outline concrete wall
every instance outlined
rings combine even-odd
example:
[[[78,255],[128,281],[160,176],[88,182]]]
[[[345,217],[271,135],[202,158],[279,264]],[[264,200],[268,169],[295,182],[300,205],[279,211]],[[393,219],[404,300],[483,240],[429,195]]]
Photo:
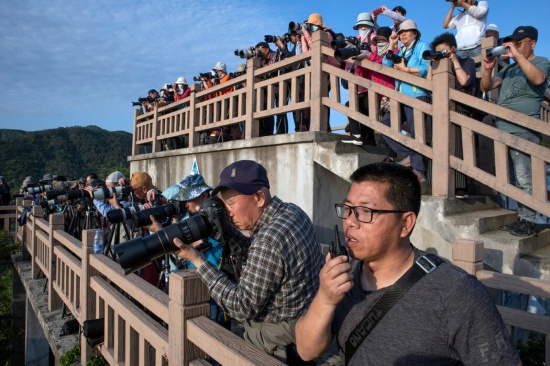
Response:
[[[200,172],[210,186],[215,186],[219,181],[219,175],[223,168],[235,161],[243,159],[254,160],[264,165],[268,173],[271,193],[285,201],[295,203],[309,215],[317,229],[320,241],[324,243],[334,239],[333,225],[337,223],[341,225],[334,212],[334,204],[342,201],[349,187],[348,183],[342,178],[315,162],[314,158],[318,144],[337,141],[342,137],[318,132],[305,132],[286,135],[270,136],[248,140],[232,141],[221,144],[209,145],[185,149],[147,154],[131,158],[131,171],[146,171],[152,176],[154,184],[161,190],[177,183],[190,173],[194,159],[196,158]],[[350,166],[344,175],[348,176],[356,167]]]

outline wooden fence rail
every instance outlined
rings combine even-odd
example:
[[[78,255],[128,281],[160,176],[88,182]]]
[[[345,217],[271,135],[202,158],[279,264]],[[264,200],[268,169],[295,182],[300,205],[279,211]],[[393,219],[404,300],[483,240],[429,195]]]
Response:
[[[153,153],[161,151],[161,142],[169,137],[186,136],[189,148],[199,145],[199,134],[210,129],[239,123],[244,129],[246,139],[259,136],[259,119],[299,110],[309,110],[312,131],[327,131],[329,108],[337,111],[417,151],[432,161],[432,196],[451,197],[455,194],[455,174],[459,172],[545,215],[550,216],[550,205],[547,198],[546,167],[550,160],[550,150],[515,137],[494,127],[455,112],[454,105],[460,103],[550,136],[549,108],[546,102],[541,106],[541,121],[454,90],[454,79],[448,59],[433,61],[433,76],[431,81],[366,60],[354,62],[365,68],[420,87],[431,93],[432,103],[423,102],[331,65],[327,61],[335,52],[327,46],[325,33],[317,32],[313,34],[313,48],[309,51],[260,69],[259,59],[253,58],[247,61],[247,74],[210,89],[199,91],[198,85],[192,85],[191,97],[144,114],[136,110],[132,155],[139,155],[139,146],[150,145]],[[516,149],[532,156],[533,193],[528,193],[509,183],[509,149]],[[391,126],[384,126],[380,121],[378,95],[390,97],[391,111],[399,111],[402,104],[414,108],[416,137],[409,137],[401,134],[400,113],[391,113]],[[494,172],[481,168],[481,160],[490,159],[483,155],[476,141],[481,138],[485,139],[494,156],[489,164],[495,167]],[[357,87],[368,88],[369,115],[359,113]],[[205,100],[202,98],[229,87],[234,87],[245,82],[245,86],[230,93]],[[340,85],[343,80],[348,83],[349,107],[341,97]],[[430,142],[423,116],[431,116],[433,121],[433,134]],[[483,51],[495,45],[496,39],[484,39],[482,46]],[[460,135],[461,146],[455,146],[457,130]],[[497,90],[490,93],[492,99],[496,98]],[[290,103],[286,98],[290,89]],[[309,66],[297,68],[307,62]]]
[[[104,343],[96,347],[109,364],[128,365],[179,365],[200,364],[200,360],[210,356],[223,360],[225,365],[283,365],[280,361],[245,343],[243,339],[233,334],[208,318],[210,308],[208,291],[194,269],[170,273],[170,295],[165,293],[134,274],[126,275],[118,264],[106,256],[92,253],[95,230],[84,230],[82,242],[63,232],[63,214],[50,214],[47,222],[42,217],[43,211],[38,207],[33,207],[33,215],[29,216],[25,226],[17,226],[14,234],[21,242],[33,269],[32,278],[46,277],[48,281],[48,311],[59,309],[63,303],[81,324],[87,320],[104,318]],[[83,365],[92,357],[92,350],[88,345],[85,338],[81,336],[81,361]],[[10,215],[11,220],[24,211],[23,200],[19,198]]]
[[[169,296],[134,274],[126,276],[119,265],[106,256],[93,253],[93,241],[95,230],[84,230],[82,243],[62,231],[62,215],[51,214],[48,222],[39,217],[31,216],[24,227],[17,227],[16,237],[23,242],[23,248],[29,250],[28,257],[33,264],[41,261],[32,277],[45,276],[50,284],[48,310],[59,309],[63,303],[69,308],[80,324],[89,319],[104,319],[104,343],[97,347],[109,364],[130,365],[201,365],[201,360],[209,356],[221,361],[226,365],[282,365],[281,362],[246,343],[239,337],[209,319],[209,292],[194,269],[170,273]],[[452,262],[477,277],[488,287],[546,298],[550,298],[550,282],[536,279],[492,272],[483,270],[483,241],[460,239],[453,242]],[[535,331],[544,334],[546,339],[546,363],[550,362],[550,317],[499,306],[499,310],[510,330],[516,327]],[[81,336],[81,360],[83,364],[90,359],[92,352],[85,339]],[[22,199],[18,199],[16,212],[22,213],[24,207]],[[34,213],[41,213],[34,207]]]

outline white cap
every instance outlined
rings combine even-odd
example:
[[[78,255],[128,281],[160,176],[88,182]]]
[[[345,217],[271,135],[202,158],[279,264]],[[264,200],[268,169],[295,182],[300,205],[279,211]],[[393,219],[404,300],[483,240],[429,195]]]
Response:
[[[226,67],[225,63],[221,62],[217,62],[215,66],[214,66],[212,70],[217,70],[221,71],[225,73],[227,73],[226,71]]]
[[[180,77],[176,80],[175,84],[181,84],[188,85],[188,83],[186,81],[184,77]]]
[[[490,24],[486,27],[486,31],[490,30],[494,31],[499,32],[498,26],[495,24]]]
[[[121,178],[125,178],[125,176],[119,171],[114,171],[116,172],[112,172],[106,179],[105,182],[108,183],[118,183],[119,179]]]

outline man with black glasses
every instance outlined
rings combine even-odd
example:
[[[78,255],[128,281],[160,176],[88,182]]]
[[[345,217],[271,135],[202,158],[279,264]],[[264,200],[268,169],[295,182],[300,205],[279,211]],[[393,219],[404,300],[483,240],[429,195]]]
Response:
[[[327,255],[327,262],[320,273],[320,287],[306,314],[296,324],[296,337],[298,353],[305,360],[311,360],[323,354],[330,346],[334,334],[337,338],[338,346],[345,355],[346,365],[517,365],[520,361],[500,315],[485,287],[473,276],[431,254],[427,254],[412,245],[409,238],[416,223],[421,201],[420,184],[414,173],[408,168],[393,163],[375,163],[358,168],[350,177],[352,183],[344,202],[336,205],[336,215],[342,219],[347,247],[353,260],[349,262],[347,256],[331,257]]]

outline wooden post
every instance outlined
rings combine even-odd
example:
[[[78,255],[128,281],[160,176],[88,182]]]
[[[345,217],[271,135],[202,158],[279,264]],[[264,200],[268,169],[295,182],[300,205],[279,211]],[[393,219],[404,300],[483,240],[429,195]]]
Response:
[[[202,315],[208,316],[210,308],[209,302],[210,298],[207,287],[202,282],[195,270],[185,270],[171,273],[169,284],[169,310],[170,324],[168,332],[169,346],[168,356],[170,365],[188,365],[190,360],[198,358],[206,357],[206,353],[189,341],[187,339],[187,333],[186,320]]]
[[[195,127],[197,127],[199,122],[199,117],[200,113],[196,109],[197,99],[196,94],[200,89],[200,84],[194,84],[189,88],[191,88],[190,95],[190,103],[189,107],[190,109],[188,125],[189,125],[189,132],[188,147],[195,147],[195,140],[198,146],[199,138],[199,134],[195,132]]]
[[[102,255],[93,253],[93,244],[96,229],[91,230],[83,230],[82,235],[81,269],[80,280],[80,317],[78,320],[81,326],[85,320],[96,319],[96,296],[90,285],[90,278],[99,274],[95,269],[90,266],[89,261],[89,255]],[[86,338],[84,336],[80,337],[81,347],[81,364],[85,365],[92,355],[92,350],[87,343]]]
[[[261,61],[255,57],[247,60],[247,64],[246,81],[246,87],[245,85],[246,92],[245,109],[246,107],[245,128],[245,138],[247,139],[259,136],[259,125],[258,120],[253,117],[256,111],[256,96],[254,90],[255,83],[257,79],[255,75],[257,69],[261,68]]]
[[[56,271],[55,267],[56,261],[54,255],[54,247],[59,243],[54,238],[54,230],[64,230],[64,214],[51,214],[49,217],[49,224],[50,222],[48,233],[50,243],[49,244],[49,253],[48,257],[50,260],[49,268],[48,295],[48,309],[50,312],[61,308],[62,302],[59,296],[53,287],[53,284],[56,279]]]
[[[455,183],[454,174],[451,175],[449,166],[451,127],[450,120],[449,87],[452,76],[450,66],[450,61],[446,58],[433,62],[433,76],[432,80],[433,86],[432,101],[434,114],[432,120],[433,129],[432,138],[433,155],[432,168],[432,196],[449,197],[450,193],[454,194],[454,187]]]
[[[452,253],[452,260],[453,264],[461,268],[470,274],[475,276],[478,271],[483,270],[483,255],[484,245],[483,241],[479,241],[464,239],[457,239],[453,242]]]
[[[152,152],[154,153],[160,151],[161,151],[161,144],[159,140],[158,142],[159,129],[160,127],[158,119],[158,106],[155,102],[155,105],[152,124]]]
[[[36,245],[37,241],[36,238],[36,234],[37,226],[35,221],[38,217],[42,217],[44,210],[39,206],[34,206],[32,210],[33,218],[31,221],[32,223],[31,229],[30,248],[31,272],[31,278],[37,279],[40,270],[35,259],[37,250]]]
[[[328,96],[328,76],[322,73],[322,64],[326,62],[327,56],[322,54],[322,46],[328,46],[328,36],[324,31],[313,32],[312,34],[311,81],[311,96],[310,131],[327,131],[328,127],[328,107],[323,106],[322,98]],[[339,85],[333,85],[332,88],[339,88]]]
[[[138,132],[138,122],[137,118],[143,114],[143,112],[141,108],[138,110],[139,109],[134,110],[134,128],[132,146],[132,155],[138,155],[139,151],[138,145],[137,143],[137,139],[139,135]]]

